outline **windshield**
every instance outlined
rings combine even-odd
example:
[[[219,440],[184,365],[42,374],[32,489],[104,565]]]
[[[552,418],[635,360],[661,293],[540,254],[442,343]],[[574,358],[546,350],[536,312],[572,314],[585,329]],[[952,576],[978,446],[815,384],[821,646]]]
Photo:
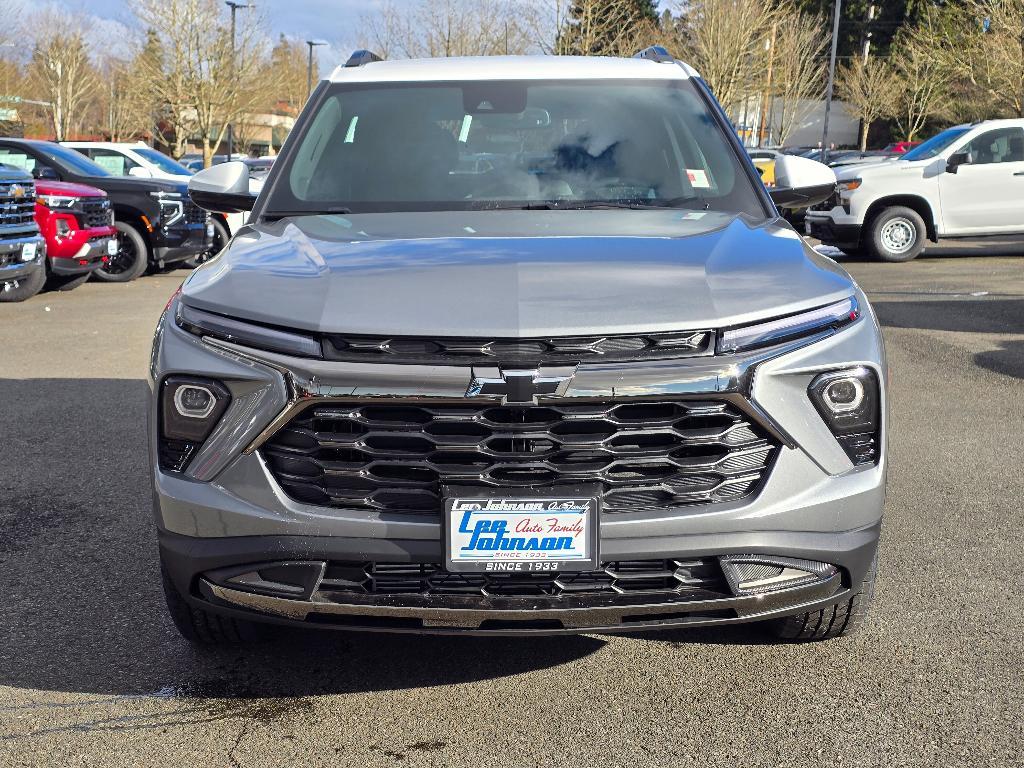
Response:
[[[963,127],[954,127],[946,130],[936,135],[902,155],[901,159],[909,161],[930,159],[935,157],[970,129]]]
[[[39,151],[64,170],[79,175],[105,177],[112,175],[93,161],[76,150],[52,143],[41,143],[36,145]]]
[[[156,150],[148,147],[134,148],[134,151],[139,155],[155,165],[162,171],[170,174],[187,176],[192,175],[191,171],[175,161],[171,158]]]
[[[481,81],[429,83],[336,84],[327,91],[275,180],[267,206],[268,215],[323,211],[375,212],[407,210],[457,210],[536,207],[569,208],[612,206],[710,209],[764,218],[766,213],[752,181],[725,134],[690,81]]]

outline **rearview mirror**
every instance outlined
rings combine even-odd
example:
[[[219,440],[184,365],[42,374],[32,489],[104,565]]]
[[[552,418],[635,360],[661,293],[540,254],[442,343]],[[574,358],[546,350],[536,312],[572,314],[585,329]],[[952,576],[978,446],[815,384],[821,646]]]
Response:
[[[31,175],[38,180],[48,180],[59,181],[60,178],[56,171],[48,166],[42,165],[36,165],[32,170]]]
[[[153,176],[152,172],[148,169],[141,166],[135,166],[129,169],[128,174],[129,176],[141,178],[152,178]]]
[[[959,152],[951,155],[947,160],[946,171],[949,173],[956,174],[960,165],[970,164],[970,155],[966,152]]]
[[[219,164],[198,172],[188,180],[188,190],[192,201],[200,207],[212,212],[234,213],[251,210],[257,197],[249,192],[249,167],[241,161],[232,161]]]
[[[770,189],[769,193],[778,208],[804,208],[826,200],[835,192],[837,180],[834,171],[827,166],[814,160],[790,155],[781,155],[776,159],[774,168],[775,180],[775,187]]]

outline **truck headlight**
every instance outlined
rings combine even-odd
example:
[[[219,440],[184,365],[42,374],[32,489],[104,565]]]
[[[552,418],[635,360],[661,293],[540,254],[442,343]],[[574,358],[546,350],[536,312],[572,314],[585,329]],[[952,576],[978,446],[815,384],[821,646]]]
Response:
[[[159,191],[161,192],[151,192],[150,195],[158,200],[160,208],[160,221],[163,226],[170,226],[183,218],[184,214],[183,204],[180,193]]]
[[[862,185],[862,181],[859,177],[838,182],[837,187],[840,193],[852,191],[857,189]]]
[[[40,194],[37,198],[38,202],[48,208],[53,209],[72,209],[79,203],[79,198],[73,196]]]

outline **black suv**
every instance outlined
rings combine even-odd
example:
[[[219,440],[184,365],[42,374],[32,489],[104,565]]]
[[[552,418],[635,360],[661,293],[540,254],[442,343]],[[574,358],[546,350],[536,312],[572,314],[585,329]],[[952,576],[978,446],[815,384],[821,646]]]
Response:
[[[0,164],[0,302],[23,301],[39,291],[46,280],[45,259],[45,244],[34,217],[35,197],[35,188],[31,177],[23,171]]]
[[[104,190],[108,195],[114,208],[119,248],[107,266],[94,273],[101,279],[114,282],[127,282],[141,275],[148,266],[157,269],[185,261],[211,248],[213,232],[208,213],[192,203],[183,184],[166,181],[113,176],[91,160],[76,151],[51,142],[20,139],[0,139],[0,162],[24,169],[38,179],[48,179],[85,184]]]

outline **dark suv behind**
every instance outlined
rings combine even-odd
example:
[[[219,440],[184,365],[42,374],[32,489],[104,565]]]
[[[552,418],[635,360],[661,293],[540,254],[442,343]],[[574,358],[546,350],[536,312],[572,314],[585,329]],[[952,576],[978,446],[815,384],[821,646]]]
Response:
[[[0,139],[0,162],[29,171],[34,178],[86,184],[105,191],[112,202],[118,234],[118,250],[104,267],[94,272],[99,278],[114,282],[126,282],[140,276],[148,267],[159,269],[187,260],[209,249],[213,234],[208,213],[190,202],[185,184],[166,181],[113,176],[91,160],[74,150],[51,142],[19,139]]]

